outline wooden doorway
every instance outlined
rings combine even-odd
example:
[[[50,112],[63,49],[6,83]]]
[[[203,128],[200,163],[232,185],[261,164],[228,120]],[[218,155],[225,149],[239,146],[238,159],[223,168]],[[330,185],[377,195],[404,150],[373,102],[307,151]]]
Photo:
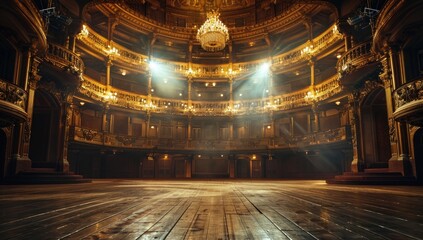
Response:
[[[252,161],[251,162],[251,177],[254,178],[261,178],[263,177],[262,170],[262,161],[260,160],[254,160]]]
[[[385,92],[383,88],[378,88],[367,96],[362,103],[361,110],[361,129],[363,156],[366,168],[388,168],[388,162],[391,156],[388,118]]]
[[[174,159],[175,169],[175,177],[178,178],[186,178],[186,160],[182,158],[176,158]]]
[[[237,169],[236,176],[238,178],[250,178],[250,160],[251,159],[247,158],[236,159],[236,171]]]
[[[32,120],[31,133],[29,156],[32,162],[32,168],[56,168],[58,159],[58,145],[60,114],[60,109],[59,105],[50,94],[37,90],[35,94]]]

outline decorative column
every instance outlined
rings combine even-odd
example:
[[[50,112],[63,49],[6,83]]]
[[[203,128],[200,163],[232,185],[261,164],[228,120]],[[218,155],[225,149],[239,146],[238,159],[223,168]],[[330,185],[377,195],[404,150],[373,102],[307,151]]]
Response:
[[[111,66],[113,65],[112,60],[112,56],[110,55],[109,54],[106,60],[106,87],[107,89],[105,90],[110,91],[111,89]]]
[[[187,132],[187,140],[186,147],[189,148],[191,147],[192,135],[192,116],[190,115],[188,115],[188,119]]]
[[[75,109],[73,102],[73,93],[67,92],[65,97],[64,102],[61,113],[61,119],[59,129],[60,129],[58,149],[58,158],[59,156],[58,169],[56,170],[63,172],[69,172],[69,163],[67,158],[68,154],[69,131],[72,122],[73,116],[73,109]]]
[[[312,106],[311,106],[313,114],[313,120],[312,131],[315,132],[319,132],[320,130],[320,124],[318,108],[318,104],[316,100],[315,81],[315,62],[313,57],[311,56],[309,60],[310,72],[310,88],[309,92],[312,94],[306,94],[312,99],[310,99],[312,102]]]
[[[108,138],[108,134],[110,131],[110,111],[109,113],[110,107],[108,103],[104,103],[103,105],[102,122],[101,129],[103,138],[102,136],[102,139],[103,145],[109,141]]]
[[[189,111],[191,111],[193,107],[192,104],[192,85],[193,79],[192,81],[192,77],[191,73],[188,77],[188,93],[187,91],[188,97],[187,95],[188,106],[187,106]]]
[[[193,44],[191,40],[189,43],[188,64],[188,90],[187,94],[188,94],[187,98],[188,104],[188,111],[191,111],[193,107],[192,104],[192,85],[193,81],[192,58],[192,52]]]
[[[229,79],[229,109],[232,111],[234,107],[233,100],[233,78],[232,75]]]
[[[409,139],[410,139],[408,126],[409,125],[403,122],[397,122],[393,120],[394,105],[392,96],[392,92],[394,91],[402,85],[406,83],[406,80],[403,51],[398,47],[400,46],[392,45],[387,47],[385,54],[385,58],[381,61],[384,67],[384,71],[380,77],[384,81],[387,104],[387,108],[391,146],[392,155],[389,161],[389,171],[396,172],[400,172],[404,175],[412,174],[412,169],[410,160],[409,145]]]
[[[364,162],[362,156],[361,157],[362,150],[360,130],[359,107],[359,98],[360,94],[358,91],[354,91],[353,93],[348,96],[349,111],[349,115],[350,119],[349,120],[351,126],[351,130],[353,150],[353,160],[351,164],[351,171],[355,173],[361,172],[364,168]]]
[[[24,90],[28,92],[28,99],[26,105],[26,110],[28,117],[27,121],[21,124],[14,127],[14,139],[12,157],[16,164],[15,169],[15,173],[26,171],[31,169],[31,160],[29,157],[30,139],[31,135],[32,121],[34,101],[36,86],[41,77],[38,73],[38,67],[41,62],[41,60],[37,57],[35,55],[37,51],[35,45],[31,46],[24,50],[24,58],[21,63],[22,67],[21,75],[21,79],[18,81],[23,84],[17,84],[23,86]]]
[[[320,119],[318,109],[317,102],[315,101],[313,101],[312,106],[312,111],[314,116],[312,130],[313,128],[313,132],[319,132],[320,130]]]
[[[229,72],[228,76],[229,88],[229,104],[228,108],[231,112],[230,111],[230,115],[232,115],[233,105],[233,83],[234,79],[233,64],[233,50],[232,41],[230,41],[228,42],[229,54]]]
[[[148,143],[149,140],[149,133],[150,129],[151,115],[150,111],[147,111],[147,118],[146,129],[147,127],[146,132],[146,137]]]
[[[271,139],[269,145],[273,147],[275,142],[275,121],[273,111],[271,111],[270,114],[271,125],[270,126],[271,129],[270,134],[271,134],[270,139]]]

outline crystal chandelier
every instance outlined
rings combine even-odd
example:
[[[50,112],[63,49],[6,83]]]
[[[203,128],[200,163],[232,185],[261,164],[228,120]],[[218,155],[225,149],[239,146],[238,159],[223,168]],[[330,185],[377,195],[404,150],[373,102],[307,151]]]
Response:
[[[207,51],[214,52],[219,51],[225,48],[226,41],[229,39],[229,35],[227,27],[219,20],[219,14],[216,10],[211,12],[207,13],[207,19],[204,23],[199,29],[196,36],[197,40],[201,43],[202,48]]]

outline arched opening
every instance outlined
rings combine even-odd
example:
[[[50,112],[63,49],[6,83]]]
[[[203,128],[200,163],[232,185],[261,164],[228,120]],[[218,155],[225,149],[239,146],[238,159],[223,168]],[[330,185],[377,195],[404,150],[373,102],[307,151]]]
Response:
[[[363,157],[366,168],[388,168],[388,162],[391,156],[387,109],[385,92],[383,88],[378,88],[368,95],[362,104],[361,111],[361,128]]]
[[[7,137],[5,133],[1,128],[0,130],[0,179],[3,179],[5,176],[6,154],[7,138]]]
[[[59,126],[60,107],[51,95],[40,90],[36,90],[34,101],[33,115],[32,122],[29,156],[32,161],[32,168],[57,168],[57,163]]]
[[[419,184],[423,184],[423,128],[421,128],[415,133],[413,141],[414,143],[414,154],[415,162],[416,174],[417,180]]]

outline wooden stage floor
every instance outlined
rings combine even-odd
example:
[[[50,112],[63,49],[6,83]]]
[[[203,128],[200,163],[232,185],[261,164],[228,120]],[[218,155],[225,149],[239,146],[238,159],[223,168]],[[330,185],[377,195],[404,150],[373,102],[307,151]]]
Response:
[[[328,185],[321,181],[269,181],[223,180],[95,180],[91,183],[56,185],[0,185],[0,239],[202,239],[402,239],[423,239],[423,186],[360,186]]]

